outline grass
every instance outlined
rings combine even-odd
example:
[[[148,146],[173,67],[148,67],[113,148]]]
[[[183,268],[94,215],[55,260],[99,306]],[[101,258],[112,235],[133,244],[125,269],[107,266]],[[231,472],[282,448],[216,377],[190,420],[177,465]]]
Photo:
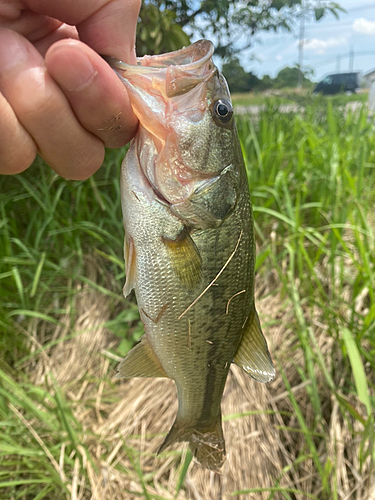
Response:
[[[233,450],[224,480],[212,478],[191,462],[191,454],[178,447],[156,460],[153,454],[168,428],[165,415],[173,416],[174,389],[163,382],[121,385],[112,380],[117,362],[143,333],[134,301],[121,298],[124,277],[122,253],[123,230],[119,196],[119,165],[125,150],[109,151],[103,168],[88,182],[71,182],[59,178],[39,160],[24,174],[0,179],[0,497],[5,499],[136,498],[153,499],[218,498],[224,488],[223,498],[302,499],[306,498],[366,500],[375,494],[375,441],[374,420],[375,396],[375,217],[373,209],[375,194],[375,124],[367,120],[366,108],[343,113],[332,99],[306,99],[304,115],[280,113],[272,100],[256,121],[240,115],[238,127],[253,200],[258,251],[257,260],[258,305],[278,370],[278,380],[266,387],[252,384],[235,372],[230,380],[227,399],[232,397],[232,406],[224,406],[225,434],[236,436],[258,435],[254,441],[241,437],[238,454],[249,458],[238,463]],[[126,411],[131,416],[124,430]],[[134,428],[135,414],[140,422]]]
[[[279,104],[304,104],[308,103],[313,99],[331,101],[333,105],[342,106],[352,102],[357,102],[366,103],[368,99],[368,92],[366,91],[356,94],[349,95],[341,94],[330,96],[313,96],[311,90],[303,89],[302,92],[294,88],[287,89],[271,89],[267,91],[259,92],[236,93],[232,94],[232,100],[235,107],[242,106],[263,106],[274,100]]]

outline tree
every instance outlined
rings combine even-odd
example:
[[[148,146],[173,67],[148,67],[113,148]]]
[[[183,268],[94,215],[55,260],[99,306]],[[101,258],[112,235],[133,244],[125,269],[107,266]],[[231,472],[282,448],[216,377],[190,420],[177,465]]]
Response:
[[[266,90],[272,88],[274,84],[274,80],[268,75],[263,75],[262,79],[259,81],[259,85],[258,89],[261,90]]]
[[[330,12],[338,18],[338,13],[343,10],[338,4],[329,0],[252,0],[144,0],[140,14],[140,24],[137,39],[137,51],[140,56],[145,53],[154,54],[174,50],[189,42],[189,36],[196,35],[217,40],[215,47],[216,54],[223,57],[232,55],[252,45],[256,34],[262,31],[293,30],[299,17],[306,12],[313,12],[317,21]]]
[[[177,12],[170,9],[165,9],[161,10],[154,2],[143,2],[140,13],[140,23],[138,24],[136,44],[137,53],[138,57],[147,54],[159,54],[179,50],[182,46],[190,44],[190,38],[181,25],[177,22]]]
[[[237,57],[233,57],[223,64],[222,71],[228,83],[231,92],[247,92],[251,90],[258,85],[259,79],[253,74],[251,72],[247,73],[241,65]]]
[[[274,88],[296,87],[299,80],[299,76],[301,71],[297,66],[295,67],[286,67],[279,71],[279,72],[274,80]],[[312,83],[307,76],[312,73],[308,70],[306,71],[302,71],[302,82],[307,84],[306,86],[312,85]]]

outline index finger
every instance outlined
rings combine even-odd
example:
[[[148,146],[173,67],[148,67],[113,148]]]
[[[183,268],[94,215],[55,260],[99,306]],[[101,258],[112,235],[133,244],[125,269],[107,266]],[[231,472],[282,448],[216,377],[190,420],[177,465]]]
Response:
[[[140,8],[141,0],[56,0],[24,0],[25,5],[34,12],[55,18],[65,23],[76,26],[80,39],[100,54],[113,56],[126,62],[135,63],[135,37],[137,21]]]

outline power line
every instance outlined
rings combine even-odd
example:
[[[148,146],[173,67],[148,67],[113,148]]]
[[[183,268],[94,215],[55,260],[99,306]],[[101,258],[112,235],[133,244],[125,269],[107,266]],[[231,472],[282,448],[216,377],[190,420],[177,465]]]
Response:
[[[344,9],[348,12],[353,12],[357,11],[362,10],[374,9],[375,7],[373,3],[369,4],[364,4],[360,6],[354,7],[355,8]]]
[[[306,30],[308,30],[323,31],[327,29],[332,30],[332,28],[341,28],[345,26],[351,25],[354,23],[354,19],[349,21],[345,21],[345,22],[338,21],[335,23],[330,23],[322,25],[317,24],[309,26],[306,26]],[[375,19],[373,18],[366,18],[366,21],[373,22],[375,21]]]
[[[305,9],[304,0],[301,0],[301,6],[302,10],[300,18],[300,29],[299,33],[298,54],[298,65],[299,69],[298,76],[298,88],[301,89],[302,87],[303,81],[302,77],[303,75],[302,70],[303,72],[303,53],[305,33]]]
[[[269,40],[265,41],[257,39],[256,42],[262,47],[277,45],[291,38],[298,38],[298,35],[292,32],[284,33],[266,33],[262,33],[263,36],[268,35],[272,36],[273,40]],[[352,25],[354,21],[350,20],[351,21],[337,21],[332,23],[324,24],[315,23],[310,25],[305,25],[305,32],[309,30],[321,31],[332,30],[333,27],[341,30],[344,26]],[[375,22],[375,18],[367,18],[366,21]],[[373,7],[375,11],[375,3]]]
[[[352,9],[347,9],[346,13],[342,13],[344,15],[358,11],[368,10],[371,9],[375,11],[375,4],[367,4],[358,7],[350,8]],[[353,23],[353,20],[347,21],[342,22],[341,20],[337,19],[336,21],[328,23],[322,23],[322,27],[337,26],[342,26],[345,24],[349,24]],[[312,29],[319,25],[319,22],[315,21],[314,23],[310,25],[306,25],[306,30]],[[368,19],[366,18],[367,21],[373,21],[373,19]],[[324,21],[324,18],[321,20]]]
[[[350,52],[343,54],[339,54],[333,55],[328,59],[325,60],[317,63],[313,63],[315,67],[319,67],[334,62],[338,57],[342,58],[354,56],[358,57],[370,55],[374,55],[375,51],[364,51],[358,52],[350,51]],[[310,60],[312,59],[308,59],[306,60]]]
[[[304,46],[307,41],[305,31],[314,29],[319,32],[334,28],[338,28],[342,29],[347,26],[353,24],[354,19],[346,21],[338,21],[330,23],[325,23],[321,25],[317,23],[307,25],[301,14],[298,36],[295,32],[273,34],[272,39],[264,41],[258,40],[259,44],[258,46],[265,49],[264,57],[268,60],[273,57],[277,53],[282,54],[293,46],[298,46],[298,63],[302,70],[304,59],[307,64],[315,67],[319,67],[336,62],[336,69],[341,67],[341,58],[349,57],[349,67],[353,69],[354,61],[354,56],[360,57],[375,54],[375,51],[369,51],[355,52],[351,49],[347,54],[337,54],[323,61],[318,62],[317,59],[321,59],[321,56],[309,57],[304,55]],[[348,9],[349,13],[371,9],[375,10],[375,4],[367,4]],[[366,21],[371,22],[375,21],[373,18],[366,18]],[[298,38],[299,42],[292,42],[293,38]],[[275,49],[267,50],[268,47],[275,47]],[[286,43],[289,39],[291,43]]]
[[[285,41],[285,42],[292,39],[293,37],[295,40],[296,36],[292,33],[288,33],[290,34],[272,34],[272,37],[275,37],[275,39],[266,41],[258,40],[257,43],[258,43],[260,47],[267,47],[278,46],[279,48],[280,43]],[[341,28],[348,24],[352,24],[352,21],[346,23],[342,23],[336,27]],[[367,19],[368,21],[375,22],[375,19]],[[309,38],[305,38],[305,43],[309,40],[310,36]],[[328,26],[324,26],[324,28],[328,29]],[[304,30],[308,29],[306,26]],[[253,45],[252,50],[254,47]]]
[[[321,31],[327,29],[332,29],[332,27],[342,28],[344,26],[350,25],[354,23],[354,20],[349,20],[351,21],[347,21],[343,22],[339,21],[332,23],[325,24],[320,25],[316,23],[314,25],[306,26],[306,30],[311,30],[313,29]],[[375,20],[374,18],[366,18],[366,21],[370,22],[374,22]]]

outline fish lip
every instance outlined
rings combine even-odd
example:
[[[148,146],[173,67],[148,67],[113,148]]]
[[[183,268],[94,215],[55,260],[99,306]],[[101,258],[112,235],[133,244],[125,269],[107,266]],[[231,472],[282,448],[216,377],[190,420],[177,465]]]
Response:
[[[157,73],[165,73],[170,66],[177,66],[187,71],[191,71],[205,64],[212,56],[214,52],[214,47],[211,41],[202,39],[190,45],[176,51],[165,54],[150,56],[145,56],[137,58],[137,65],[129,64],[113,57],[103,56],[112,68],[117,69],[135,74],[150,73],[150,71]],[[194,60],[184,63],[189,56]]]

